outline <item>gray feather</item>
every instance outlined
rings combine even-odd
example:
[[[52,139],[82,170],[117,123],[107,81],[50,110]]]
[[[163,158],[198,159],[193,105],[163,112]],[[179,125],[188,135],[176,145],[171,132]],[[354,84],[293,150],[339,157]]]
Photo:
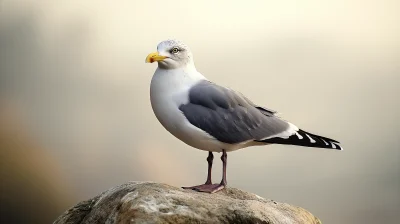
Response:
[[[180,109],[191,124],[203,130],[218,140],[222,142],[233,144],[251,140],[260,140],[280,133],[288,129],[289,124],[274,115],[276,112],[256,105],[241,94],[227,88],[222,87],[208,81],[201,81],[190,89],[189,94],[189,103],[180,105]]]

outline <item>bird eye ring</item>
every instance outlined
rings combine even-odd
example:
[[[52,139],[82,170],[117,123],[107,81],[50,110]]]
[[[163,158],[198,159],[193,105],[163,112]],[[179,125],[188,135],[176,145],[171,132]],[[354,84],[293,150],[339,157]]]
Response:
[[[179,52],[179,49],[175,47],[175,49],[174,47],[171,51],[171,53],[176,54]]]

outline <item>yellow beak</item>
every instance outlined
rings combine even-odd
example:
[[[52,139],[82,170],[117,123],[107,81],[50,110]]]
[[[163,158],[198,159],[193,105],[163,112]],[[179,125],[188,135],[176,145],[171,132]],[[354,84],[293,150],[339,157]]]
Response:
[[[162,61],[166,58],[167,58],[166,56],[162,56],[157,53],[159,52],[153,52],[155,53],[151,53],[146,57],[145,62],[148,63],[152,63],[158,61],[156,62],[161,61]]]

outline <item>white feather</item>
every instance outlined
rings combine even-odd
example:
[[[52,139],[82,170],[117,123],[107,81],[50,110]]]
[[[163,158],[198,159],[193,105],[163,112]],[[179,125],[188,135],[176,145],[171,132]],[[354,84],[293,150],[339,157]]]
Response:
[[[287,139],[291,136],[295,134],[297,134],[297,132],[299,129],[298,127],[293,124],[289,122],[287,122],[289,125],[289,127],[284,131],[271,136],[266,137],[268,138],[261,139],[264,140],[269,139],[277,137]],[[298,138],[301,139],[303,138]]]
[[[307,134],[306,135],[310,140],[311,143],[316,143],[316,141]]]
[[[303,135],[302,137],[298,132],[295,132],[296,136],[300,139],[303,139]]]

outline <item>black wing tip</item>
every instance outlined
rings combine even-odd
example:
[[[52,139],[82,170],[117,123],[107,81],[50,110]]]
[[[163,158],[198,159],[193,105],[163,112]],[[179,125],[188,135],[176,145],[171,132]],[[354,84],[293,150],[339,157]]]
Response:
[[[298,132],[302,132],[309,135],[319,138],[321,138],[325,140],[327,140],[334,143],[340,144],[340,142],[336,140],[322,136],[321,136],[307,132],[301,129],[300,128]]]
[[[296,133],[292,135],[287,138],[281,138],[277,137],[269,139],[259,140],[256,142],[262,142],[276,144],[294,145],[308,147],[320,148],[331,149],[339,150],[339,151],[343,150],[343,148],[338,141],[328,138],[321,136],[316,135],[299,129]]]

